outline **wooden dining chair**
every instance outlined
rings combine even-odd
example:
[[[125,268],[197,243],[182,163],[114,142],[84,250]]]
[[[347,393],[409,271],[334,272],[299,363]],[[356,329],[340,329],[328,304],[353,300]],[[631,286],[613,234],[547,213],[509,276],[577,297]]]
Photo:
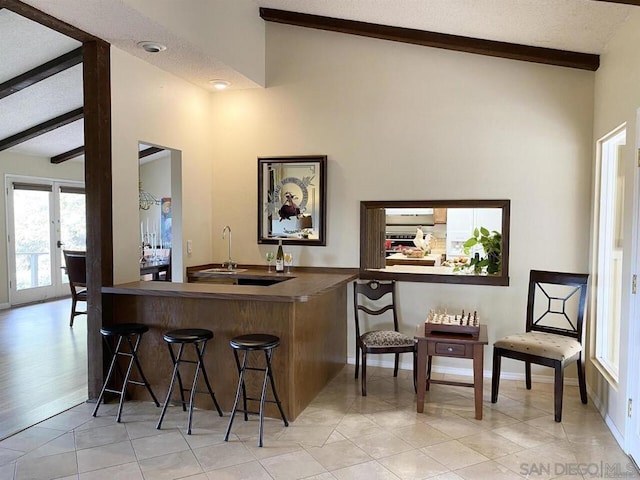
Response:
[[[588,274],[563,273],[532,270],[530,276],[526,317],[526,332],[507,336],[494,343],[491,402],[496,404],[498,397],[501,363],[502,357],[525,361],[525,382],[527,390],[531,390],[531,363],[550,367],[554,369],[554,413],[556,422],[560,422],[562,417],[564,367],[576,361],[580,396],[583,404],[587,404],[587,396],[582,351],[583,324],[587,295]]]
[[[416,358],[416,344],[413,337],[400,333],[395,297],[396,287],[395,281],[384,282],[374,280],[366,282],[354,282],[354,306],[356,341],[355,378],[359,377],[359,362],[362,357],[362,396],[367,396],[366,383],[366,367],[368,354],[384,354],[391,353],[395,355],[394,370],[394,377],[397,377],[400,353],[412,353],[413,359],[414,384],[415,386]],[[385,320],[382,315],[388,312],[385,323],[376,322],[374,330],[372,324],[364,322],[373,322],[375,316]],[[368,324],[368,328],[360,328]]]
[[[79,315],[87,315],[87,310],[83,311],[77,310],[77,302],[81,301],[87,303],[86,274],[86,252],[80,251],[63,250],[63,252],[72,300],[70,319],[70,327],[73,327],[74,318]]]

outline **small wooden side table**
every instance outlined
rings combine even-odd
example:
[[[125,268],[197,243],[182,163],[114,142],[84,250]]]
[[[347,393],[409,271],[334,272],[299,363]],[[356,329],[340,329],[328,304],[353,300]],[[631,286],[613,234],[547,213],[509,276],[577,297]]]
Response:
[[[417,412],[422,413],[424,409],[424,398],[430,384],[440,384],[470,387],[474,387],[475,407],[475,419],[482,420],[483,392],[483,357],[484,345],[488,344],[486,325],[481,325],[478,337],[465,334],[431,332],[423,337],[415,337],[418,343],[417,374]],[[438,356],[473,359],[473,371],[474,379],[473,383],[438,380],[430,379],[432,356]]]

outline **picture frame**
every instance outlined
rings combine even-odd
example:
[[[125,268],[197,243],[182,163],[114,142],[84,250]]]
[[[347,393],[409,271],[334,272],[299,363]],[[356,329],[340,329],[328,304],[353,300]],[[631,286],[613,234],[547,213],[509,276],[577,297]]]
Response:
[[[258,157],[258,223],[257,227],[259,244],[276,244],[281,240],[283,244],[326,246],[326,187],[327,159],[326,155],[309,155],[303,156]]]

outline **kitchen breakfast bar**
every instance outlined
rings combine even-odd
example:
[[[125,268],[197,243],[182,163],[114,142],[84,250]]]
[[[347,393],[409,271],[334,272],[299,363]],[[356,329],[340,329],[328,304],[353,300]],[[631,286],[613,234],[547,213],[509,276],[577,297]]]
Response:
[[[230,338],[249,333],[269,333],[281,338],[280,346],[275,350],[272,362],[276,386],[287,417],[293,421],[346,363],[347,345],[347,285],[357,277],[356,269],[330,269],[297,267],[291,274],[272,273],[261,267],[240,268],[231,273],[212,266],[188,267],[187,273],[190,283],[177,283],[156,281],[134,282],[103,288],[103,293],[112,297],[114,323],[139,322],[149,326],[149,332],[145,334],[139,352],[143,369],[156,395],[161,399],[166,395],[172,371],[171,359],[162,335],[169,330],[184,328],[205,328],[214,332],[214,338],[206,344],[205,363],[214,391],[224,412],[232,409],[238,376],[233,354],[229,344]],[[196,407],[214,409],[211,399],[206,395],[196,395]],[[144,388],[129,388],[132,398],[143,400],[150,398]],[[247,378],[247,385],[250,392],[261,388],[262,376],[257,374],[254,380]],[[274,404],[267,404],[265,415],[279,417]],[[264,359],[256,356],[254,361],[258,363]]]

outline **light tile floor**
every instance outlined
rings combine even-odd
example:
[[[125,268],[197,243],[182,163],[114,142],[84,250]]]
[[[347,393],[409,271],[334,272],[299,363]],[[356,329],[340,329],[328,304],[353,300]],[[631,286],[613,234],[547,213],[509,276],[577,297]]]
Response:
[[[150,402],[130,402],[125,405],[122,424],[114,423],[115,405],[102,406],[98,418],[91,417],[93,405],[83,404],[0,442],[0,479],[147,480],[181,479],[200,480],[267,480],[312,479],[317,480],[518,479],[640,478],[629,459],[621,450],[592,404],[581,405],[577,387],[565,387],[563,423],[553,422],[553,393],[551,384],[534,384],[533,390],[526,391],[522,382],[502,381],[499,402],[493,406],[489,401],[489,381],[485,382],[483,421],[474,420],[472,389],[435,385],[427,395],[424,414],[417,414],[410,372],[402,371],[396,380],[389,369],[369,368],[368,397],[360,397],[359,384],[353,377],[353,366],[347,366],[288,428],[273,418],[265,421],[265,447],[257,448],[257,419],[253,416],[247,423],[237,416],[230,442],[223,441],[229,414],[221,418],[211,411],[195,411],[193,435],[186,435],[186,416],[179,407],[170,407],[161,431],[154,429],[160,411]]]

